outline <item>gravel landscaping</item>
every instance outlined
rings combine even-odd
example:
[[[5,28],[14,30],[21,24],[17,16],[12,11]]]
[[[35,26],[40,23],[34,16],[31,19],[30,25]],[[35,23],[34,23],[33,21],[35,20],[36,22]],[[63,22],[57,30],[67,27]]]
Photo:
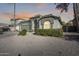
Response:
[[[5,37],[0,38],[0,55],[5,56],[16,56],[20,55],[25,56],[72,56],[73,54],[73,56],[77,55],[75,56],[79,55],[79,42],[75,41],[64,40],[66,39],[64,37],[58,38],[60,37],[54,37],[44,36],[40,36],[34,35],[31,33],[27,33],[27,35],[26,36],[22,36],[14,35],[15,34],[11,35],[10,33],[10,37],[8,34],[8,36],[4,38]]]

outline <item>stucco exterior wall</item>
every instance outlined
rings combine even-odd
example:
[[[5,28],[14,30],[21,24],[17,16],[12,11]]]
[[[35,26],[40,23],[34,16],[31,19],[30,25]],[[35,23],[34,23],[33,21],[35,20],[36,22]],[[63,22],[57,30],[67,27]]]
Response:
[[[62,26],[58,20],[54,20],[53,27],[53,29],[58,29],[62,28]]]
[[[45,29],[43,28],[44,24],[45,21],[49,21],[51,25],[51,29],[58,29],[62,28],[62,26],[58,20],[53,18],[43,18],[45,19],[41,19],[39,22],[39,29]]]
[[[39,29],[42,29],[42,23],[40,19],[39,24]]]

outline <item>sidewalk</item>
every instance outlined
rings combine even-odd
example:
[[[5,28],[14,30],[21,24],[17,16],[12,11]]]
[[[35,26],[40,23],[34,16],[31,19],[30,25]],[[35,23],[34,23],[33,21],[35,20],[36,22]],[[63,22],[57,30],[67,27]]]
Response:
[[[73,32],[65,32],[62,34],[67,35],[79,35],[79,33]]]

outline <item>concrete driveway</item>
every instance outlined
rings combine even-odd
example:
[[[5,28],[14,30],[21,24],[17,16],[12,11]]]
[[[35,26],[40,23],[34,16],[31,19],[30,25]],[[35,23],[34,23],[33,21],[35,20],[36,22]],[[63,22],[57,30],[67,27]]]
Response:
[[[34,35],[31,33],[29,33],[25,36],[21,36],[15,35],[17,34],[11,35],[12,34],[14,34],[10,32],[10,35],[10,36],[5,37],[1,38],[0,39],[0,55],[5,56],[16,56],[20,55],[25,56],[56,56],[67,55],[71,56],[69,55],[79,55],[79,42],[75,41],[71,41],[65,40],[62,36],[62,38],[55,37],[51,37],[41,36]]]

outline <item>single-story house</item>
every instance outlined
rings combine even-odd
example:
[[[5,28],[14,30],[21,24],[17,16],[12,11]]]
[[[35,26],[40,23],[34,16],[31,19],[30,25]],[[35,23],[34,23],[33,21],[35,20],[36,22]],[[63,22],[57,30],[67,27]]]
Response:
[[[16,25],[16,30],[18,31],[22,31],[20,30],[26,29],[28,31],[32,31],[31,27],[32,25],[31,21],[29,20],[27,21],[22,21]]]
[[[51,14],[47,15],[43,15],[45,16],[39,15],[37,15],[33,17],[29,18],[29,20],[23,21],[22,21],[16,25],[16,29],[19,31],[24,30],[22,29],[26,29],[28,31],[34,31],[36,29],[58,29],[62,28],[62,25],[61,18],[53,15]]]
[[[36,29],[58,29],[62,28],[62,25],[61,18],[53,15],[51,14],[47,15],[43,15],[45,16],[38,15],[34,17],[30,18],[32,23],[32,31],[34,31]]]

